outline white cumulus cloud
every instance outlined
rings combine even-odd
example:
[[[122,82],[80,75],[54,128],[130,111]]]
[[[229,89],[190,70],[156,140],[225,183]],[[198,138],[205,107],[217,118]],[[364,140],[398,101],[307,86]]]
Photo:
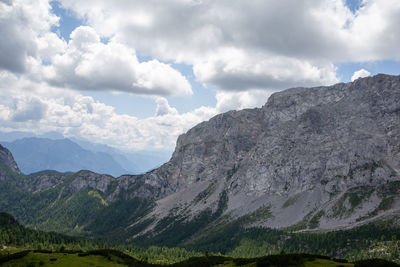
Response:
[[[371,76],[369,75],[372,74],[368,71],[364,69],[360,69],[360,70],[354,72],[354,73],[351,78],[351,81],[354,81],[359,78]]]
[[[182,0],[161,2],[152,0],[146,1],[90,1],[62,0],[63,7],[72,9],[83,18],[87,18],[88,23],[102,35],[110,38],[114,38],[135,48],[142,53],[157,58],[192,65],[198,81],[216,86],[218,90],[241,91],[258,89],[267,90],[280,90],[287,87],[298,85],[331,84],[338,81],[331,58],[347,50],[346,35],[342,33],[343,28],[354,16],[342,1],[292,1],[288,0],[278,1],[210,1],[192,1]]]
[[[217,114],[216,108],[201,107],[185,113],[179,113],[175,108],[171,107],[165,98],[156,98],[157,107],[155,116],[141,119],[134,116],[116,113],[112,106],[96,101],[91,96],[85,96],[76,91],[57,88],[42,82],[38,82],[3,71],[0,75],[0,131],[33,131],[38,134],[53,131],[59,132],[66,136],[83,138],[106,144],[123,149],[137,150],[148,149],[165,149],[172,150],[175,146],[177,137],[195,125]]]
[[[130,1],[118,0],[110,2],[105,0],[94,1],[60,0],[64,7],[72,9],[98,31],[100,35],[116,39],[134,48],[139,52],[152,57],[192,65],[197,81],[215,86],[220,91],[279,90],[294,86],[328,85],[339,81],[336,75],[335,63],[352,61],[361,62],[373,60],[400,59],[400,0],[373,0],[363,1],[361,8],[354,13],[347,7],[344,0],[301,0],[297,1],[287,0],[277,1],[273,0],[257,1],[224,0],[218,1],[209,0],[197,1],[192,0],[160,1],[151,0],[145,1],[134,0]]]
[[[272,91],[258,90],[250,90],[246,91],[236,92],[225,91],[221,91],[216,93],[217,103],[216,108],[218,112],[225,112],[231,110],[259,107],[266,103],[269,97],[272,93]]]
[[[94,29],[88,26],[80,26],[71,33],[71,38],[64,53],[55,55],[52,59],[52,64],[47,71],[47,80],[57,86],[74,88],[80,90],[102,90],[119,91],[137,94],[150,95],[192,95],[191,85],[183,75],[169,65],[156,60],[152,60],[145,62],[139,62],[134,49],[132,49],[116,41],[112,40],[105,44],[101,42],[99,36]]]
[[[175,108],[170,107],[168,102],[167,99],[160,97],[159,96],[156,100],[157,107],[156,108],[156,116],[161,116],[171,114],[175,115],[179,113],[178,112]]]
[[[215,85],[219,90],[228,91],[264,90],[268,91],[273,90],[275,91],[297,86],[308,86],[324,84],[332,84],[339,81],[336,75],[336,70],[333,64],[327,63],[321,63],[316,65],[306,60],[299,60],[295,58],[273,55],[267,55],[263,53],[250,53],[244,50],[230,48],[226,49],[216,50],[215,54],[206,57],[194,65],[194,73],[199,80],[203,82]]]
[[[52,26],[57,25],[59,18],[51,13],[48,1],[38,0],[15,0],[11,1],[0,1],[0,36],[2,36],[2,40],[0,43],[0,69],[7,70],[19,73],[23,73],[29,71],[29,65],[34,60],[41,60],[39,58],[43,48],[41,44],[46,37],[49,42],[49,32]],[[53,46],[51,50],[58,50],[54,47],[59,45],[60,40],[54,40],[54,37],[49,46]]]

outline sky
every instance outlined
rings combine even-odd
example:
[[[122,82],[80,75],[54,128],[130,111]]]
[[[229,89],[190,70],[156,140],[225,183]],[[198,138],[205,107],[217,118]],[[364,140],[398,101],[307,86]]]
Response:
[[[197,124],[223,112],[248,108],[261,107],[272,93],[291,87],[330,85],[380,73],[400,75],[400,1],[396,0],[217,0],[113,0],[57,0],[0,0],[0,132],[25,131],[41,134],[52,131],[71,137],[109,145],[124,150],[173,150],[178,136]]]

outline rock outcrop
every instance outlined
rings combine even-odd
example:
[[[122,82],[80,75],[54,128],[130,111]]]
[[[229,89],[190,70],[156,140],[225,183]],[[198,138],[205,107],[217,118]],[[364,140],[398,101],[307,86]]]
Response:
[[[20,171],[10,151],[1,145],[0,146],[0,180],[6,179],[8,175],[15,174],[20,174]]]

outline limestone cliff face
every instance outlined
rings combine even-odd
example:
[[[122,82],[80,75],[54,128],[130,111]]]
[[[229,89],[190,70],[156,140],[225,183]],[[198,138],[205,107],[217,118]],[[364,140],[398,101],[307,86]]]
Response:
[[[177,141],[177,145],[174,153],[170,161],[154,172],[159,177],[167,181],[171,192],[175,192],[185,188],[191,187],[194,183],[213,180],[223,180],[240,161],[244,159],[252,148],[256,145],[258,138],[262,132],[262,114],[256,109],[251,110],[232,111],[216,116],[209,121],[201,123],[190,130],[185,134],[180,136]]]
[[[20,174],[20,171],[10,151],[1,145],[0,146],[0,165],[1,163],[0,170],[0,180],[5,179],[10,174],[9,172],[16,174]]]
[[[348,225],[366,217],[378,207],[382,198],[372,194],[368,196],[360,196],[363,200],[354,207],[350,207],[351,213],[339,216],[335,210],[340,203],[345,202],[354,188],[367,187],[376,188],[400,180],[400,76],[378,75],[373,77],[359,79],[352,83],[343,83],[327,87],[289,89],[272,95],[262,108],[228,112],[217,116],[196,126],[178,138],[176,149],[170,161],[152,173],[143,176],[159,190],[158,206],[151,216],[170,216],[170,210],[176,213],[191,211],[192,215],[207,208],[216,209],[222,192],[227,192],[228,202],[225,214],[238,217],[255,212],[258,208],[268,207],[273,216],[267,221],[260,221],[259,224],[275,227],[285,227],[301,222],[306,216],[311,217],[323,208],[324,216],[321,216],[321,227],[335,227],[341,225]],[[400,205],[396,199],[393,205],[393,209],[398,209]],[[202,202],[195,201],[198,197],[202,195]]]
[[[399,77],[380,75],[370,78],[360,79],[352,83],[340,84],[330,87],[304,88],[296,88],[273,94],[265,106],[260,109],[233,111],[219,115],[194,127],[178,139],[176,149],[170,161],[155,172],[160,178],[168,181],[171,191],[175,191],[200,181],[218,179],[232,175],[232,168],[235,172],[232,180],[245,185],[245,191],[259,193],[272,192],[284,194],[292,190],[301,190],[312,187],[314,183],[325,183],[327,191],[338,190],[332,182],[341,181],[340,177],[353,176],[352,180],[345,183],[351,186],[359,183],[370,182],[375,183],[386,182],[381,176],[360,175],[352,169],[364,164],[379,163],[380,175],[389,178],[394,174],[399,175],[399,142],[400,86]]]
[[[400,126],[400,78],[396,76],[379,75],[369,78],[359,79],[353,83],[339,84],[330,87],[296,88],[273,94],[265,105],[260,109],[232,111],[217,116],[196,126],[178,138],[177,145],[171,160],[153,173],[146,176],[156,184],[160,181],[167,182],[164,195],[175,192],[202,181],[229,179],[229,188],[232,193],[239,191],[259,195],[267,193],[286,194],[300,192],[322,184],[324,190],[331,192],[340,191],[356,185],[370,184],[374,185],[399,178],[400,170],[399,150]],[[374,165],[374,172],[365,172],[360,166],[368,167]]]
[[[233,180],[237,187],[249,193],[253,192],[259,195],[267,193],[292,194],[320,186],[325,191],[332,193],[342,191],[357,185],[376,185],[400,178],[400,158],[399,154],[400,136],[400,77],[379,75],[371,78],[360,79],[352,83],[335,85],[331,87],[305,88],[290,89],[273,95],[261,110],[263,114],[263,132],[253,149],[247,154]]]

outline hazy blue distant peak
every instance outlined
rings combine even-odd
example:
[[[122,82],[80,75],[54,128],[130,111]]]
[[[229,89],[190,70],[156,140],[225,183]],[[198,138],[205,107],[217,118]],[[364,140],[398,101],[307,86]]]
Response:
[[[52,132],[48,132],[43,134],[41,134],[36,137],[45,138],[51,139],[55,140],[57,139],[61,139],[66,138],[61,133],[54,131],[50,131]]]
[[[14,132],[0,132],[0,141],[7,142],[11,142],[15,140],[28,137],[32,137],[36,135],[35,134],[30,132],[12,131]]]
[[[54,131],[44,133],[39,135],[32,132],[13,131],[11,132],[0,132],[0,141],[7,142],[12,142],[19,139],[33,137],[42,138],[46,138],[54,140],[59,139],[63,139],[64,137],[61,133]]]
[[[40,139],[48,145],[51,144],[55,146],[63,144],[67,146],[68,144],[77,149],[76,145],[80,146],[80,148],[94,153],[105,153],[112,157],[127,173],[143,173],[160,166],[169,160],[173,151],[159,150],[127,151],[117,149],[108,145],[92,142],[88,140],[74,137],[64,137],[61,133],[53,131],[41,134],[36,134],[32,132],[19,132],[16,131],[12,132],[0,132],[0,142],[15,142],[19,143],[24,142],[31,142],[36,139],[36,140]],[[41,151],[45,148],[35,147],[36,150]],[[57,144],[53,142],[54,140],[58,140]],[[43,169],[37,170],[36,167],[34,171],[40,171]],[[59,140],[70,140],[62,142]],[[22,141],[22,140],[28,138],[29,140]],[[41,142],[40,146],[44,146]],[[33,142],[35,143],[39,144],[38,142]]]
[[[84,139],[70,138],[75,142],[85,149],[97,152],[102,152],[107,153],[113,156],[116,161],[123,167],[128,170],[135,170],[135,172],[142,173],[153,169],[160,166],[166,162],[170,159],[173,151],[161,150],[157,150],[127,151],[120,150],[109,146],[104,144],[94,143]]]
[[[105,173],[117,176],[134,172],[124,169],[110,154],[95,152],[84,149],[70,139],[57,139],[55,140],[47,138],[28,137],[9,142],[3,142],[3,145],[11,151],[22,172],[27,174],[45,170],[55,170],[61,172],[77,171],[85,169],[100,173]]]

